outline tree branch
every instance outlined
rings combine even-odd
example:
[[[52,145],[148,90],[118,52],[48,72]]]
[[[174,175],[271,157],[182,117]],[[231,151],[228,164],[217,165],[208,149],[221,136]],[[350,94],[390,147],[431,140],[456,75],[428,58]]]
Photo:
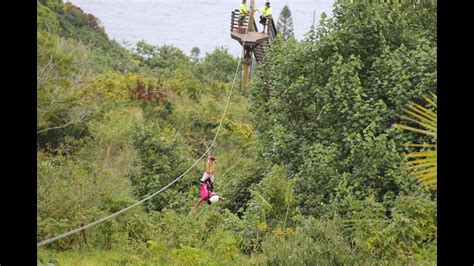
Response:
[[[45,129],[38,131],[37,130],[37,134],[47,131],[55,129],[58,129],[66,127],[72,124],[74,124],[74,121],[70,121],[64,125],[60,126],[53,127]]]

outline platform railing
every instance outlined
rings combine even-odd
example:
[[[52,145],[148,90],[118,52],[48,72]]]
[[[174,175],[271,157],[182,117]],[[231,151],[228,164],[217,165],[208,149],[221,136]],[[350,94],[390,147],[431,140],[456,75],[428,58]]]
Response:
[[[239,25],[239,21],[240,13],[238,9],[237,9],[231,12],[231,31],[238,31]],[[249,16],[247,15],[242,25],[242,26],[247,27],[249,19]],[[254,31],[258,32],[257,24],[255,20],[254,21]]]
[[[240,13],[238,9],[237,9],[231,12],[231,31],[238,30],[239,26],[239,21]],[[248,23],[249,18],[247,15],[242,25],[246,27]]]
[[[268,28],[267,32],[271,41],[275,38],[277,34],[277,30],[273,19],[271,15],[270,15],[267,20],[267,28]]]

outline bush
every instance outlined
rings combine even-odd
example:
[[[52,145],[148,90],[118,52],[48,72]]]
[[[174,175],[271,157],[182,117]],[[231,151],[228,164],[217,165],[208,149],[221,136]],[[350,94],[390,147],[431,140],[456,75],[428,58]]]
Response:
[[[339,219],[323,220],[319,220],[312,218],[308,218],[302,221],[302,225],[294,228],[278,229],[274,230],[271,235],[268,235],[262,243],[262,247],[269,264],[276,265],[340,265],[351,264],[355,262],[351,248],[341,233],[341,225]]]

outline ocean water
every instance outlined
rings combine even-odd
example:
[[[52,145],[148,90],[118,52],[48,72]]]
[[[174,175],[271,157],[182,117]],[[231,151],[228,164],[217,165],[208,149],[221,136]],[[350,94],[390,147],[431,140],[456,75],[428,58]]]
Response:
[[[128,48],[134,47],[137,42],[143,40],[147,43],[155,45],[171,44],[181,49],[188,55],[193,47],[198,47],[201,52],[201,58],[206,52],[210,52],[219,46],[227,48],[232,55],[239,56],[242,50],[241,45],[230,37],[230,25],[231,11],[239,7],[241,0],[124,0],[71,0],[73,4],[77,5],[87,13],[91,13],[98,17],[109,37],[114,39]],[[271,1],[273,16],[276,21],[284,5],[288,4],[292,14],[295,35],[296,39],[302,39],[314,22],[317,27],[322,11],[331,17],[334,0],[309,0],[279,1],[275,0]],[[264,6],[265,0],[255,0],[256,8]],[[259,13],[255,16],[258,20]],[[258,24],[261,31],[262,26]],[[250,5],[250,0],[246,2]]]

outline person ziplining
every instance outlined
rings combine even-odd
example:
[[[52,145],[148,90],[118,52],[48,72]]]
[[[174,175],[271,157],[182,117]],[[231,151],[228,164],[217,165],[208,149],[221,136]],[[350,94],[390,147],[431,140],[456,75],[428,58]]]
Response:
[[[193,208],[191,213],[195,213],[202,202],[206,201],[209,205],[217,202],[220,200],[227,200],[214,191],[215,170],[216,166],[215,163],[216,159],[213,154],[213,149],[211,149],[211,152],[206,163],[205,171],[203,175],[200,180],[201,185],[200,186],[200,195],[201,195],[199,200]]]

